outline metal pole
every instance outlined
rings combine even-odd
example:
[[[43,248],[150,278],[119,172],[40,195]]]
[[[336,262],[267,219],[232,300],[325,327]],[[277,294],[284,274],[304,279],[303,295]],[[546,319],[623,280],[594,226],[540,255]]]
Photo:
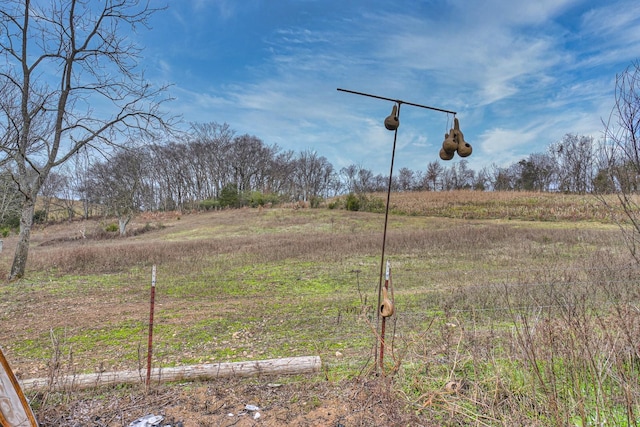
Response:
[[[394,133],[394,137],[391,160],[386,203],[384,225],[382,245],[378,288],[377,321],[376,330],[379,330],[380,320],[380,310],[382,290],[382,280],[384,268],[385,252],[388,221],[392,180],[396,147],[398,129],[396,128]],[[382,326],[380,338],[380,358],[382,359],[382,355],[384,346],[384,330],[385,320],[383,317],[382,322]],[[398,104],[397,116],[399,120],[400,110],[401,104]],[[377,351],[374,360],[377,366]],[[382,369],[382,360],[380,361],[380,366]]]
[[[148,337],[148,346],[147,363],[146,384],[148,390],[150,383],[151,371],[152,349],[152,345],[154,314],[155,286],[156,288],[156,265],[152,265],[152,270],[151,292],[150,301],[150,315]]]
[[[394,162],[397,138],[398,128],[395,128],[389,177],[386,204],[383,236],[378,289],[378,300],[376,326],[376,331],[380,330],[380,309],[382,294],[382,279],[384,267],[384,263],[387,231],[390,200]],[[455,115],[458,113],[452,111],[404,101],[397,99],[389,98],[345,89],[337,88],[340,91],[369,97],[394,102],[398,107],[397,116],[399,120],[401,104],[405,104]],[[381,332],[379,337],[376,341],[374,352],[374,366],[382,368],[384,348],[385,319],[383,316],[382,323]],[[380,360],[378,363],[378,342],[380,342]],[[388,281],[384,284],[388,287]]]
[[[355,94],[394,102],[398,104],[405,104],[436,111],[443,112],[455,115],[458,113],[452,111],[424,105],[408,102],[397,99],[388,98],[376,95],[369,94],[345,89],[337,88],[338,92],[339,91]]]

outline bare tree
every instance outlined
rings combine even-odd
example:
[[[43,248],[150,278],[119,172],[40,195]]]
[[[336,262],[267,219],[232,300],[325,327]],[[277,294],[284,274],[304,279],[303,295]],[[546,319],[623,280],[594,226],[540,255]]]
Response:
[[[473,190],[484,191],[488,189],[490,185],[490,175],[489,171],[487,167],[483,167],[476,173],[473,182]]]
[[[65,175],[51,171],[42,184],[39,194],[41,198],[44,214],[42,220],[46,221],[49,220],[52,206],[59,206],[59,203],[57,203],[64,188],[67,184],[67,178]]]
[[[90,177],[91,189],[89,193],[90,200],[107,208],[107,213],[116,215],[119,223],[119,231],[121,236],[125,235],[127,226],[135,212],[139,211],[143,206],[144,195],[143,178],[145,174],[144,161],[145,156],[142,150],[125,149],[120,151],[106,161],[94,165],[90,171]]]
[[[551,153],[555,156],[555,160],[557,164],[558,180],[559,191],[578,193],[583,194],[591,190],[592,183],[594,175],[594,151],[595,149],[593,137],[589,136],[580,136],[572,134],[566,134],[562,140],[550,146]]]
[[[463,159],[449,168],[444,170],[442,177],[442,189],[448,191],[452,190],[469,189],[473,187],[475,172],[471,169],[468,168],[468,161]]]
[[[350,193],[355,193],[357,175],[358,173],[358,166],[354,164],[349,165],[340,169],[340,175],[344,181],[344,188]]]
[[[600,185],[608,191],[616,191],[618,205],[624,213],[624,218],[618,221],[629,250],[636,261],[640,263],[640,255],[637,250],[640,243],[640,205],[637,198],[640,181],[640,62],[636,61],[622,73],[616,76],[615,105],[609,120],[605,125],[605,138],[601,145],[601,153],[607,164],[600,165],[600,172],[608,174],[606,178],[599,175]],[[610,199],[599,195],[599,199],[606,204],[610,204]]]
[[[363,167],[359,167],[357,174],[357,179],[355,183],[355,193],[361,193],[372,192],[376,190],[376,184],[374,175],[372,171]]]
[[[555,159],[552,154],[544,153],[532,153],[525,159],[523,159],[513,165],[513,171],[517,176],[515,182],[515,189],[527,191],[549,191],[554,183],[553,181],[558,174],[558,170]],[[586,179],[584,166],[588,164],[589,160],[577,161],[577,152],[576,156],[570,155],[560,157],[566,162],[567,166],[572,165],[573,168],[583,172],[582,180],[578,177],[570,178],[569,174],[563,173],[563,179],[567,186],[567,191],[575,191],[572,189],[582,188],[583,190],[587,187],[585,183]],[[568,145],[564,146],[556,144],[551,146],[550,151],[554,150],[561,146],[564,147],[564,151],[571,150]]]
[[[294,174],[294,181],[296,185],[298,195],[301,200],[308,201],[317,196],[324,196],[330,185],[334,175],[333,167],[324,156],[320,156],[314,151],[310,150],[306,150],[299,153],[296,163],[296,168]]]
[[[270,162],[269,167],[269,179],[267,183],[266,192],[276,194],[281,194],[286,192],[291,193],[293,192],[293,179],[296,169],[296,160],[294,150],[287,150],[277,154]]]
[[[219,124],[215,122],[207,123],[192,123],[188,142],[197,157],[196,162],[199,171],[205,175],[197,177],[204,191],[203,198],[216,198],[219,194],[221,189],[229,179],[231,175],[231,167],[229,163],[229,152],[235,133],[227,123]]]
[[[429,184],[429,190],[435,191],[438,189],[439,183],[442,177],[443,169],[442,165],[436,161],[431,161],[427,166],[427,170],[425,175],[425,179]]]
[[[398,187],[399,191],[409,191],[413,190],[416,186],[416,180],[415,173],[408,168],[404,167],[399,170],[398,175]]]
[[[3,90],[0,101],[0,135],[1,140],[0,163],[8,162],[16,172],[14,178],[23,197],[19,237],[9,279],[21,278],[25,272],[36,197],[52,168],[62,165],[84,146],[99,148],[117,141],[138,140],[140,132],[147,133],[168,124],[158,109],[165,100],[166,87],[155,87],[146,80],[138,65],[142,49],[128,39],[126,31],[133,31],[140,25],[146,25],[148,19],[156,10],[143,0],[55,0],[34,3],[30,0],[15,0],[0,4],[0,86]]]
[[[71,161],[66,164],[64,168],[68,177],[65,192],[64,202],[70,219],[75,215],[75,204],[78,199],[82,202],[82,214],[84,219],[88,219],[91,212],[91,206],[88,199],[88,175],[91,161],[86,148],[78,151]]]
[[[268,164],[268,160],[272,158],[272,150],[263,143],[259,138],[245,134],[234,138],[230,147],[231,149],[228,155],[228,159],[231,167],[234,173],[235,183],[239,192],[244,192],[252,190],[256,181],[259,176],[266,168]]]

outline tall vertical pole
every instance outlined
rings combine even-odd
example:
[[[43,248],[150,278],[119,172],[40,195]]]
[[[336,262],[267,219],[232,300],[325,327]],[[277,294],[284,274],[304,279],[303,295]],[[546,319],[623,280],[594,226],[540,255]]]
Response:
[[[382,279],[384,268],[386,240],[392,181],[394,162],[396,147],[398,128],[397,126],[395,129],[390,169],[388,186],[386,203],[382,249],[378,289],[378,312],[376,320],[376,333],[380,330],[381,316],[380,310],[382,297]],[[457,112],[428,106],[380,96],[361,92],[338,88],[339,91],[365,96],[382,100],[394,102],[397,106],[397,118],[399,119],[401,105],[404,104],[446,113],[456,115]],[[374,351],[374,363],[376,367],[382,369],[384,349],[385,318],[383,316],[382,321],[382,326],[380,334],[376,339]],[[380,356],[378,361],[378,345],[380,345]],[[384,284],[388,286],[388,281]]]
[[[378,288],[377,321],[376,330],[380,330],[380,310],[382,295],[382,280],[384,268],[385,254],[386,240],[389,214],[390,198],[392,186],[392,180],[398,131],[398,128],[395,128],[393,144],[387,193],[386,202],[384,225],[382,245]],[[380,349],[381,359],[384,347],[384,329],[382,329],[380,333]],[[401,103],[398,103],[397,116],[399,120]],[[377,351],[375,351],[374,360],[378,366],[377,355]],[[385,320],[383,317],[382,322],[382,328],[384,328]],[[382,359],[378,364],[382,369]]]
[[[155,290],[156,284],[156,265],[152,265],[152,270],[151,292],[150,301],[150,315],[148,337],[148,344],[147,365],[146,382],[147,390],[150,386],[151,368],[152,353],[153,333],[154,311]]]

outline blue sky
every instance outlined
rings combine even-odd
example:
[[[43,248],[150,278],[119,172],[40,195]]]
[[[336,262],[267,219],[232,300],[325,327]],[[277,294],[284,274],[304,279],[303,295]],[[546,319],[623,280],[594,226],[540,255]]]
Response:
[[[640,3],[636,0],[591,1],[571,0],[426,0],[374,1],[340,0],[168,0],[168,9],[153,16],[151,31],[140,31],[147,77],[160,83],[172,83],[170,112],[182,115],[184,122],[226,122],[239,134],[249,133],[289,151],[313,150],[328,159],[337,170],[352,163],[388,175],[394,133],[386,130],[382,124],[394,103],[337,91],[341,88],[455,111],[466,140],[475,148],[468,164],[474,170],[493,165],[506,166],[534,152],[541,152],[568,132],[600,138],[614,103],[615,76],[640,57]],[[394,168],[425,170],[428,163],[436,160],[445,134],[452,125],[452,116],[402,104]]]

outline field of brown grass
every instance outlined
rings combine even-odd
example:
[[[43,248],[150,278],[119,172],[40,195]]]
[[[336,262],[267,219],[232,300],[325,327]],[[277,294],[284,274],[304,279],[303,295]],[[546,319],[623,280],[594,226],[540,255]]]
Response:
[[[253,419],[227,416],[249,403],[264,407],[259,425],[399,426],[410,425],[595,425],[606,420],[614,425],[634,425],[640,399],[638,349],[640,330],[638,267],[630,258],[611,213],[593,198],[555,194],[453,192],[394,194],[385,252],[392,268],[396,313],[389,321],[386,366],[374,376],[373,358],[383,222],[383,214],[324,209],[243,209],[194,214],[149,214],[135,219],[130,236],[122,238],[104,233],[110,220],[80,221],[51,225],[34,230],[27,276],[20,281],[0,284],[0,344],[18,375],[23,379],[138,368],[145,364],[151,266],[158,266],[154,367],[319,354],[324,362],[320,376],[216,381],[154,386],[150,393],[136,386],[84,391],[72,390],[31,392],[30,397],[43,426],[107,425],[122,426],[145,413],[158,412],[185,425],[254,425]],[[6,278],[16,237],[8,237],[0,254],[0,273]]]
[[[392,194],[390,207],[393,212],[411,215],[430,216],[470,219],[512,219],[530,221],[596,221],[610,223],[621,220],[624,216],[620,209],[612,210],[592,195],[585,195],[535,192],[490,192],[468,191],[451,191],[449,192],[405,192]],[[601,196],[613,206],[617,206],[615,195]],[[386,201],[386,194],[378,193],[373,196]],[[634,197],[638,203],[640,198]]]

